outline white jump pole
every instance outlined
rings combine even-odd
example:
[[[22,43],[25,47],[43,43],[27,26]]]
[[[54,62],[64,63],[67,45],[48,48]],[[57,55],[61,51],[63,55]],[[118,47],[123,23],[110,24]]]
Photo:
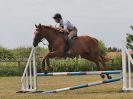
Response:
[[[125,91],[129,91],[133,90],[131,83],[132,82],[131,79],[131,63],[133,66],[133,60],[130,54],[128,48],[127,50],[126,44],[127,43],[123,42],[122,51],[122,65],[123,79],[123,86],[122,90]],[[127,54],[127,59],[126,57]]]
[[[122,84],[123,82],[122,90],[125,90],[127,87],[127,82],[126,84],[127,80],[126,73],[127,75],[126,70],[126,59],[125,46],[126,45],[122,44],[122,70],[123,80]],[[122,43],[124,43],[123,41]]]
[[[36,66],[35,53],[35,49],[34,47],[33,60],[33,72],[34,76],[33,74],[34,78],[34,89],[36,92],[37,88],[37,70]]]
[[[33,46],[29,57],[25,68],[24,71],[23,75],[21,79],[22,85],[22,90],[23,92],[30,91],[36,91],[37,89],[37,73],[35,59],[35,49]]]

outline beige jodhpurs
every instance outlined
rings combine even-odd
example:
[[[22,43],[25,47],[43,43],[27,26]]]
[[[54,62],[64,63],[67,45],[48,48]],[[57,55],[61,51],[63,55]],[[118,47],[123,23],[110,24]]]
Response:
[[[78,35],[77,34],[78,31],[76,27],[74,27],[74,29],[69,32],[68,38],[70,39]]]

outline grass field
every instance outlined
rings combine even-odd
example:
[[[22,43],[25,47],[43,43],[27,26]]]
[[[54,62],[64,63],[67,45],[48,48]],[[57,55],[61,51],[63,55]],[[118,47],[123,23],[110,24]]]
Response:
[[[67,91],[58,93],[50,94],[42,94],[24,93],[16,93],[16,91],[20,90],[21,86],[20,79],[22,78],[18,77],[0,77],[0,99],[113,99],[133,99],[133,92],[124,93],[120,92],[121,86],[121,81],[111,83],[102,85],[94,86],[81,89]],[[47,90],[59,88],[73,86],[71,85],[85,84],[89,82],[98,81],[103,80],[97,75],[86,75],[82,76],[62,76],[44,77],[38,77],[38,81],[39,89],[42,90]],[[112,75],[115,76],[119,76],[117,75]]]

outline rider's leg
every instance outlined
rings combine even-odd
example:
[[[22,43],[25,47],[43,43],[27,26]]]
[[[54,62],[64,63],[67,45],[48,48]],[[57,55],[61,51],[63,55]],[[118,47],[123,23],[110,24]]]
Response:
[[[77,36],[77,32],[78,32],[76,28],[74,28],[69,34],[68,36],[69,40],[72,38]]]
[[[72,52],[69,50],[71,47],[71,45],[72,41],[71,41],[73,37],[76,37],[77,35],[77,29],[76,28],[74,29],[70,32],[66,41],[67,46],[67,50],[66,53],[69,54]]]
[[[69,33],[68,38],[68,44],[70,48],[71,38],[72,40],[72,38],[77,36],[77,29],[75,28]]]

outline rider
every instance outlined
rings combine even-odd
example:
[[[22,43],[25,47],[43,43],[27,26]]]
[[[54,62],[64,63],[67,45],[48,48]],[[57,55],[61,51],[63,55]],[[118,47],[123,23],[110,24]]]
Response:
[[[68,46],[65,46],[65,52],[67,52],[69,50],[70,46],[70,42],[72,38],[77,36],[77,33],[78,31],[76,27],[68,21],[64,21],[61,15],[62,14],[57,13],[53,16],[53,20],[54,19],[56,23],[59,23],[59,29],[60,27],[62,31],[63,29],[63,31],[68,33],[68,35],[66,39],[66,45]]]

